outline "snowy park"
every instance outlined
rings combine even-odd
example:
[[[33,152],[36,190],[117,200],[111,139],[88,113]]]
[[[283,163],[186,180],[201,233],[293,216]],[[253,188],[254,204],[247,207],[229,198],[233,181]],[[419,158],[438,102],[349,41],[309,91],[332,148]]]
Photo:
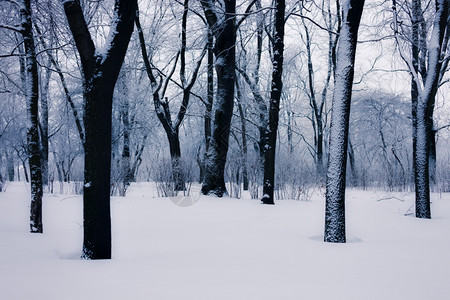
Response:
[[[303,299],[372,300],[450,300],[450,101],[450,0],[381,0],[269,0],[0,0],[0,300],[149,300],[298,300]]]
[[[450,194],[432,194],[433,220],[419,219],[409,214],[414,203],[414,195],[410,193],[388,193],[377,191],[347,190],[347,244],[323,243],[324,195],[317,189],[310,201],[283,200],[272,206],[266,206],[244,194],[242,199],[220,198],[201,196],[195,205],[188,207],[175,206],[168,198],[158,198],[153,183],[132,184],[126,197],[113,197],[111,201],[112,235],[112,260],[97,261],[81,260],[82,248],[82,196],[66,194],[44,194],[43,206],[44,235],[29,234],[29,191],[24,183],[8,184],[5,194],[0,192],[0,288],[3,299],[17,300],[28,299],[206,299],[243,299],[448,299],[450,276]]]

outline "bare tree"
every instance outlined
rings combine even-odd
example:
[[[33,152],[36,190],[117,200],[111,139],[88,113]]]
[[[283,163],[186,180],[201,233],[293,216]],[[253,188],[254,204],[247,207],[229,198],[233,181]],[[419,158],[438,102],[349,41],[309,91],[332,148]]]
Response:
[[[364,4],[364,1],[354,0],[347,0],[342,3],[342,21],[336,59],[336,69],[335,73],[330,134],[328,167],[327,172],[326,195],[325,226],[324,241],[329,242],[346,243],[345,222],[345,198],[348,134],[350,110],[350,106],[354,73],[354,65],[358,31]]]
[[[23,37],[24,53],[25,57],[23,62],[25,71],[24,76],[24,83],[27,107],[28,124],[27,133],[27,138],[31,187],[30,225],[31,232],[43,233],[42,214],[42,200],[43,190],[42,183],[41,162],[39,136],[38,104],[39,100],[39,82],[36,56],[35,43],[32,26],[32,12],[30,0],[24,0],[23,4],[20,8],[21,22],[21,33]]]
[[[85,134],[85,155],[83,209],[84,217],[84,229],[83,258],[90,259],[111,259],[110,185],[111,161],[111,134],[112,102],[113,92],[132,32],[137,4],[136,0],[131,1],[115,0],[113,23],[105,52],[98,51],[90,34],[79,0],[63,1],[66,16],[80,56],[84,80],[83,85],[85,108],[84,116]]]
[[[215,66],[217,77],[217,92],[214,104],[214,114],[211,132],[211,137],[206,159],[205,176],[203,183],[202,190],[202,194],[212,194],[221,197],[226,193],[224,174],[230,130],[231,120],[233,111],[234,99],[235,71],[235,56],[236,26],[235,22],[236,0],[223,0],[223,7],[219,8],[219,4],[215,1],[209,0],[201,0],[209,27],[215,39]]]
[[[402,30],[397,1],[393,0],[393,27],[399,52],[411,75],[411,93],[413,137],[413,157],[416,199],[416,218],[431,218],[430,197],[430,155],[435,166],[435,150],[431,149],[435,147],[435,141],[433,123],[433,114],[436,95],[440,82],[447,67],[448,58],[444,59],[450,34],[448,26],[449,4],[447,0],[436,0],[434,18],[432,24],[432,30],[428,47],[426,38],[427,32],[420,0],[412,0],[409,15],[411,19],[411,34],[406,40],[410,41],[411,55],[407,55],[402,47]],[[434,152],[434,156],[429,154]]]
[[[266,142],[263,147],[264,151],[264,174],[262,203],[267,204],[274,204],[275,168],[275,154],[279,115],[279,108],[283,85],[282,78],[283,71],[285,18],[285,0],[276,0],[274,4],[275,6],[275,19],[272,40],[272,51],[273,55],[272,62],[272,72],[271,93],[269,105],[269,114],[268,123],[265,134]]]
[[[147,53],[144,37],[138,14],[135,21],[138,31],[143,60],[153,91],[153,98],[156,114],[166,133],[169,144],[175,190],[184,190],[184,185],[182,172],[182,168],[180,164],[181,154],[179,131],[185,117],[189,103],[192,89],[197,79],[202,60],[207,51],[207,47],[205,46],[198,59],[192,72],[191,78],[188,82],[186,72],[187,32],[187,21],[189,10],[189,1],[185,0],[183,4],[183,10],[181,32],[181,43],[180,50],[176,53],[175,62],[169,74],[166,78],[164,84],[157,82],[157,78],[153,73],[152,68],[152,64]],[[178,60],[180,60],[180,77],[181,83],[179,85],[183,91],[182,96],[182,102],[175,120],[172,120],[171,112],[168,99],[165,96],[168,84],[177,66]]]
[[[305,53],[307,61],[307,82],[305,82],[305,92],[308,98],[310,107],[312,111],[312,115],[310,119],[313,127],[314,139],[314,157],[318,179],[323,180],[325,173],[324,158],[325,154],[324,147],[325,129],[327,125],[326,120],[327,111],[325,111],[328,92],[332,76],[335,70],[336,58],[336,48],[338,40],[341,20],[340,9],[340,1],[335,1],[335,11],[334,13],[329,0],[322,1],[321,12],[326,27],[320,29],[327,30],[328,40],[327,69],[325,79],[319,78],[324,83],[320,91],[317,87],[316,70],[313,61],[313,36],[314,30],[307,24],[312,19],[307,16],[308,9],[303,7],[303,3],[300,4],[300,12],[293,15],[300,16],[303,30],[301,32],[302,40],[305,46]],[[318,27],[315,23],[312,25]]]

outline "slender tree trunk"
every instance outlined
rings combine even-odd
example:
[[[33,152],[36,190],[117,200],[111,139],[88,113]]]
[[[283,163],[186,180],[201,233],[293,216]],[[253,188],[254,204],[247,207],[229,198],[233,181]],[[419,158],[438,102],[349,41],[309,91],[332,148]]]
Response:
[[[351,143],[350,134],[348,137],[348,154],[349,162],[351,173],[351,180],[350,182],[353,187],[357,186],[358,182],[358,173],[356,168],[355,155],[352,142]]]
[[[134,161],[130,171],[131,177],[130,181],[135,181],[140,166],[142,162],[142,156],[145,146],[146,141],[148,137],[148,135],[146,134],[144,134],[140,147],[138,147],[134,154]]]
[[[428,125],[427,129],[428,129],[429,140],[428,144],[429,148],[429,168],[430,182],[431,186],[435,186],[437,184],[436,165],[437,154],[436,151],[436,137],[437,133],[435,129],[434,128],[433,121],[432,118]]]
[[[10,153],[7,148],[5,151],[7,168],[8,178],[9,181],[12,182],[15,180],[15,176],[14,161],[14,157],[13,153]]]
[[[48,173],[49,139],[49,133],[48,126],[49,128],[48,119],[49,114],[48,107],[48,95],[51,72],[49,68],[50,64],[49,62],[45,71],[45,76],[40,76],[45,78],[42,82],[41,89],[41,117],[40,123],[41,133],[40,137],[41,143],[41,163],[43,186],[48,187]]]
[[[207,102],[205,107],[204,120],[205,146],[205,151],[203,159],[202,168],[203,172],[201,178],[202,183],[206,172],[206,160],[211,138],[212,111],[213,104],[214,98],[214,50],[214,37],[210,29],[208,28],[207,62]]]
[[[129,118],[129,104],[128,93],[125,94],[125,99],[123,99],[123,104],[121,108],[121,118],[123,126],[123,145],[120,170],[121,174],[121,178],[123,186],[122,190],[119,191],[120,196],[125,196],[126,191],[126,187],[129,186],[132,179],[131,168],[130,136],[131,130],[131,126]],[[126,86],[124,83],[124,88],[126,91]]]
[[[32,14],[30,0],[24,0],[24,6],[19,10],[22,18],[22,34],[24,43],[25,57],[25,80],[28,124],[27,133],[28,157],[29,162],[31,185],[30,226],[31,233],[43,233],[42,214],[42,198],[43,194],[40,151],[39,136],[38,104],[39,100],[39,88],[38,73],[34,39],[32,28],[31,16]]]
[[[354,73],[354,67],[356,48],[358,30],[363,9],[364,1],[354,0],[346,0],[343,4],[343,22],[340,31],[336,61],[336,68],[333,97],[329,149],[329,157],[327,175],[326,193],[325,226],[324,241],[329,242],[346,243],[345,222],[345,200],[346,172],[348,137],[350,106]]]
[[[276,143],[279,115],[279,107],[283,85],[282,78],[283,70],[284,36],[284,28],[285,22],[284,18],[285,14],[285,0],[275,0],[275,17],[274,32],[272,44],[273,50],[273,63],[271,93],[269,108],[269,120],[265,135],[267,139],[267,142],[264,146],[264,174],[262,203],[274,205],[275,168]]]
[[[236,85],[237,95],[236,100],[237,98],[238,109],[240,117],[241,125],[242,147],[241,151],[242,163],[242,174],[243,190],[247,192],[249,185],[248,175],[247,156],[247,138],[246,119],[244,110],[241,102],[242,100],[242,96],[237,76],[236,77]]]
[[[23,169],[25,180],[28,184],[30,181],[28,174],[27,164],[26,163],[26,159],[25,159],[21,157],[20,160],[21,158],[22,166]],[[18,179],[19,183],[21,181],[20,178],[20,170],[18,166]]]

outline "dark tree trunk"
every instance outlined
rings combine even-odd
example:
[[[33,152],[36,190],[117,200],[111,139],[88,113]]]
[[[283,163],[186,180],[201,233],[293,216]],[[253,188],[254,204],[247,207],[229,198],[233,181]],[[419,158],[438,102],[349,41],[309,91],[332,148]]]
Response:
[[[136,176],[139,168],[142,162],[142,156],[145,146],[146,141],[148,137],[148,135],[146,134],[144,134],[141,144],[136,150],[134,153],[134,158],[135,158],[130,171],[130,177],[131,177],[130,181],[134,182],[136,180]]]
[[[266,139],[266,143],[264,146],[264,174],[262,203],[267,204],[274,204],[275,169],[276,142],[279,116],[279,108],[283,84],[282,81],[284,42],[284,28],[285,22],[284,18],[285,12],[285,0],[275,0],[275,17],[274,32],[272,44],[273,50],[273,58],[272,62],[273,66],[272,75],[271,94],[269,108],[269,119],[265,134]]]
[[[26,159],[25,159],[21,157],[20,160],[21,158],[22,166],[23,169],[25,180],[28,184],[30,181],[28,174],[27,164],[26,163]],[[18,179],[19,183],[21,181],[20,179],[20,175],[19,168],[18,169]]]
[[[423,14],[420,1],[414,0],[412,4],[411,15],[412,29],[411,36],[413,65],[409,66],[412,77],[412,89],[411,89],[413,117],[413,156],[416,199],[416,217],[421,218],[431,218],[430,195],[430,162],[431,150],[435,143],[433,131],[433,116],[434,104],[439,82],[441,78],[441,69],[443,61],[441,51],[448,45],[444,45],[446,28],[448,31],[448,24],[449,4],[447,0],[437,0],[435,16],[433,21],[432,42],[427,48],[423,46],[422,41],[426,41],[425,31],[421,27],[423,22]],[[425,66],[425,56],[428,56],[427,65]],[[395,0],[394,2],[394,14],[396,13]],[[419,79],[419,74],[423,78],[421,83]]]
[[[429,123],[427,128],[429,132],[428,134],[429,138],[428,147],[429,145],[429,167],[430,183],[433,187],[437,184],[436,165],[437,154],[436,151],[436,137],[437,133],[434,127],[433,121],[431,116],[431,119]]]
[[[235,49],[236,33],[235,14],[236,4],[235,0],[227,0],[225,4],[224,16],[217,16],[218,10],[212,1],[201,1],[210,28],[215,38],[215,55],[216,59],[215,66],[217,77],[217,94],[214,105],[214,114],[211,139],[206,159],[206,169],[205,178],[202,187],[202,193],[206,195],[211,194],[221,197],[227,193],[225,185],[224,174],[226,159],[227,155],[231,121],[233,111],[234,99],[235,67]]]
[[[39,88],[38,73],[34,39],[32,28],[31,16],[32,14],[30,0],[24,0],[24,5],[20,11],[22,19],[22,32],[25,54],[25,79],[27,111],[28,124],[27,133],[28,157],[29,162],[31,186],[30,227],[31,232],[38,233],[43,233],[42,214],[42,198],[43,194],[40,151],[39,138],[38,104],[39,100]]]
[[[107,259],[111,258],[111,231],[110,208],[110,183],[111,161],[111,138],[112,88],[110,83],[104,80],[98,79],[91,81],[85,94],[85,115],[84,120],[86,137],[85,148],[85,170],[84,174],[85,178],[84,195],[84,235],[83,256],[88,259]]]
[[[125,196],[127,188],[130,184],[133,179],[133,175],[131,173],[131,158],[130,143],[131,145],[130,137],[132,126],[129,117],[129,100],[127,90],[127,86],[123,78],[122,83],[123,97],[122,104],[120,108],[120,118],[122,122],[123,126],[123,146],[120,165],[120,179],[122,182],[122,188],[119,189],[119,195],[123,197]]]
[[[8,180],[12,183],[15,179],[14,159],[14,158],[13,154],[7,150],[5,151],[7,168]]]
[[[238,76],[236,76],[236,85],[237,95],[236,99],[237,99],[238,108],[241,124],[242,148],[241,146],[242,168],[242,173],[243,191],[247,191],[249,187],[248,173],[247,158],[247,154],[248,150],[247,141],[246,119],[245,112],[242,105],[242,96],[238,79]]]
[[[106,53],[98,54],[87,27],[79,1],[64,1],[64,8],[81,60],[84,78],[85,111],[84,115],[85,135],[85,168],[84,173],[85,179],[83,200],[84,228],[83,259],[111,259],[110,186],[111,158],[111,136],[112,102],[113,92],[132,32],[135,14],[137,6],[137,1],[127,1],[115,0],[115,12],[117,16],[117,20],[111,29],[112,34],[109,48]]]
[[[331,124],[330,131],[329,156],[326,187],[325,228],[324,237],[324,241],[329,242],[346,243],[345,222],[345,201],[346,171],[350,106],[354,73],[354,67],[356,48],[358,30],[363,9],[364,1],[354,0],[348,0],[343,3],[343,15],[336,60],[336,70],[334,84]]]
[[[169,143],[171,160],[174,185],[174,189],[177,191],[181,191],[184,190],[184,182],[183,171],[180,159],[181,157],[180,140],[178,131],[166,131]]]
[[[213,53],[214,45],[214,37],[210,29],[208,29],[207,42],[207,90],[207,102],[205,106],[204,122],[205,144],[205,151],[201,171],[202,169],[201,181],[204,182],[205,172],[205,166],[207,154],[209,148],[211,137],[212,110],[214,98],[214,51]]]
[[[351,178],[350,182],[353,187],[357,186],[358,182],[358,173],[356,168],[355,155],[352,142],[351,143],[350,135],[348,138],[348,154],[349,162],[351,173]]]

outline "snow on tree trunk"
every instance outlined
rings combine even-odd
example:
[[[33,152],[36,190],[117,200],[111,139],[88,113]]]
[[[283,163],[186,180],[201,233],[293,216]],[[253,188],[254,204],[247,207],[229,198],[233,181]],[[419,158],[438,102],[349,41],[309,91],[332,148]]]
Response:
[[[364,1],[352,0],[347,0],[342,4],[343,13],[337,52],[335,77],[333,94],[329,149],[329,157],[327,174],[326,195],[325,224],[324,242],[331,242],[346,243],[345,222],[345,182],[347,157],[348,137],[350,106],[354,73],[354,65],[358,30],[362,12],[363,11]]]
[[[215,195],[221,197],[227,193],[225,185],[224,174],[225,166],[228,150],[228,146],[230,130],[234,101],[235,65],[235,49],[236,35],[235,14],[236,4],[235,0],[225,1],[225,10],[222,14],[211,1],[201,1],[207,17],[209,26],[215,38],[215,66],[217,77],[217,92],[215,101],[213,105],[213,116],[211,132],[211,138],[206,157],[205,168],[205,176],[202,187],[202,193]]]
[[[40,122],[41,134],[40,138],[41,142],[40,144],[41,160],[41,165],[43,185],[47,189],[49,181],[48,176],[49,149],[49,124],[48,119],[49,115],[48,98],[49,86],[51,74],[50,67],[50,61],[48,61],[47,66],[48,70],[45,70],[45,76],[40,76],[45,78],[42,80],[41,91],[41,115]]]
[[[27,140],[31,187],[30,224],[30,231],[36,233],[43,233],[42,214],[42,198],[43,194],[40,150],[38,126],[39,126],[38,115],[39,85],[37,63],[31,17],[32,14],[30,0],[24,0],[20,12],[22,20],[22,32],[25,54],[25,83],[24,83],[26,94],[27,116],[28,120],[27,125]]]
[[[64,1],[64,10],[78,50],[83,68],[85,108],[84,114],[85,136],[85,166],[84,173],[85,179],[83,201],[84,231],[83,252],[83,259],[111,259],[111,228],[110,205],[111,141],[112,101],[113,92],[133,29],[134,19],[138,1],[115,0],[115,15],[107,48],[102,52],[96,50],[83,15],[79,1]]]
[[[416,148],[414,162],[415,160],[415,168],[414,172],[415,178],[416,204],[416,217],[421,218],[431,218],[429,185],[428,146],[427,142],[429,141],[427,126],[425,121],[426,117],[426,109],[424,106],[423,100],[419,98],[419,102],[417,108]]]
[[[430,191],[430,187],[429,182],[430,178],[429,169],[429,161],[431,148],[429,142],[433,138],[432,123],[432,119],[435,99],[438,87],[442,63],[441,53],[444,46],[443,42],[449,14],[449,0],[438,0],[436,3],[436,13],[433,22],[433,28],[428,47],[428,68],[426,71],[426,76],[422,87],[414,75],[412,80],[416,80],[414,88],[418,89],[417,94],[416,121],[412,124],[417,126],[413,130],[416,134],[415,151],[413,151],[416,196],[416,217],[421,218],[431,218]],[[415,9],[414,13],[420,13],[419,9]],[[418,1],[417,5],[421,5]],[[414,16],[417,18],[421,16]]]
[[[264,146],[264,174],[262,203],[267,204],[274,204],[275,167],[276,142],[279,116],[279,108],[283,84],[282,80],[284,43],[284,31],[285,21],[284,17],[285,13],[285,0],[277,0],[275,3],[275,19],[273,39],[273,64],[272,77],[271,94],[269,106],[269,119],[265,134],[266,139],[266,143]]]

